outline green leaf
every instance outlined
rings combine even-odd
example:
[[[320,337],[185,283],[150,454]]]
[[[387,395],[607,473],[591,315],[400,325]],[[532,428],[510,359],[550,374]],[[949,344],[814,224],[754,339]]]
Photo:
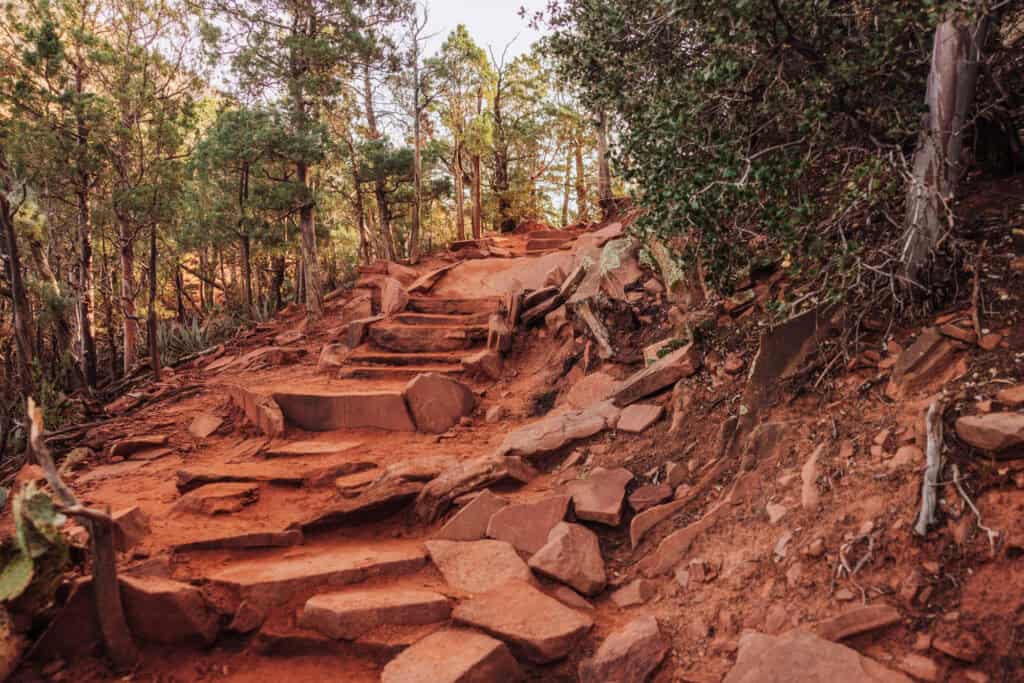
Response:
[[[22,595],[29,586],[34,574],[34,564],[32,558],[17,550],[7,561],[0,571],[0,601],[9,601],[17,598]]]

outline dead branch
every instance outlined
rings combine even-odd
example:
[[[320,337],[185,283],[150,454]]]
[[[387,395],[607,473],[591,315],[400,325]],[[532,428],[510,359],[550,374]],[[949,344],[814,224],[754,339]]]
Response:
[[[982,266],[983,258],[987,243],[987,241],[983,241],[979,249],[974,266],[971,303],[972,303],[972,320],[977,340],[980,342],[982,335],[982,327],[980,319],[980,274]]]
[[[960,495],[976,517],[977,523],[979,528],[986,532],[990,545],[991,554],[994,558],[996,554],[996,542],[1000,535],[999,531],[991,529],[983,524],[980,512],[973,501],[968,495],[962,485],[960,472],[957,464],[952,464],[953,482]]]
[[[138,659],[138,652],[127,624],[122,603],[117,575],[115,541],[115,522],[106,512],[81,506],[73,492],[61,480],[50,452],[44,441],[44,423],[41,409],[30,396],[28,402],[28,413],[31,425],[30,434],[30,446],[36,462],[43,470],[48,483],[55,493],[62,508],[81,521],[90,532],[93,567],[93,587],[98,620],[108,653],[116,669],[120,671],[128,671],[134,668]]]
[[[938,479],[943,465],[942,456],[943,429],[942,416],[942,398],[934,401],[929,407],[926,417],[927,444],[926,449],[926,467],[923,479],[921,509],[914,530],[920,536],[926,535],[930,525],[935,523],[936,517]]]

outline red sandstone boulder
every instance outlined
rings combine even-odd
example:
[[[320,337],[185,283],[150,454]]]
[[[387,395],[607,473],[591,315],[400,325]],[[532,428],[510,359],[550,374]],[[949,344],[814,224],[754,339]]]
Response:
[[[824,680],[833,683],[910,683],[910,679],[903,674],[893,671],[845,646],[833,643],[802,631],[792,631],[775,637],[755,632],[746,632],[740,637],[738,657],[735,664],[722,683],[751,683],[780,682],[793,683],[819,683]]]
[[[569,496],[553,496],[534,503],[509,505],[493,515],[488,523],[487,535],[492,538],[509,542],[520,551],[530,554],[537,553],[547,542],[551,530],[564,519],[570,500]]]
[[[633,480],[633,474],[624,468],[617,468],[613,470],[597,468],[587,479],[571,482],[566,486],[567,492],[571,495],[576,516],[582,520],[592,521],[617,527],[621,520],[621,515],[626,486]]]
[[[438,373],[427,373],[419,375],[409,382],[403,391],[403,396],[419,431],[434,433],[443,433],[459,422],[459,419],[472,413],[476,405],[476,397],[467,385]]]
[[[547,543],[530,558],[529,567],[542,575],[566,584],[582,594],[594,596],[603,590],[608,582],[597,536],[590,530],[580,525],[561,522],[555,526],[549,534]]]
[[[985,415],[967,416],[959,418],[954,425],[960,439],[974,448],[1006,457],[1019,456],[1024,447],[1024,414],[1016,413],[990,413]]]
[[[383,279],[381,286],[381,314],[385,316],[390,316],[404,311],[408,304],[409,300],[409,295],[398,281],[394,278],[389,277]]]
[[[467,593],[483,593],[497,588],[513,580],[532,582],[530,570],[511,544],[503,541],[491,540],[467,541],[463,542],[438,540],[426,541],[425,546],[432,560],[444,577],[447,584],[453,589]]]
[[[641,433],[662,418],[665,407],[653,404],[633,404],[623,409],[617,427],[619,431],[630,433]]]
[[[681,379],[694,375],[702,366],[702,357],[695,345],[691,343],[664,356],[646,368],[638,372],[624,382],[622,386],[614,393],[612,400],[615,405],[625,407],[638,400],[673,385]]]
[[[198,588],[191,585],[157,577],[125,577],[120,578],[122,598],[128,623],[133,634],[145,641],[167,644],[181,644],[204,645],[212,643],[215,639],[218,631],[217,617],[207,605]]]
[[[669,650],[668,640],[661,634],[656,618],[651,615],[635,619],[611,634],[601,644],[592,658],[582,661],[579,670],[579,683],[645,683],[662,662]]]
[[[513,581],[495,590],[472,598],[459,604],[451,614],[456,622],[477,628],[507,642],[515,653],[537,663],[547,663],[566,657],[592,627],[592,619],[548,596],[527,583]]]
[[[504,644],[486,635],[468,629],[446,629],[432,634],[410,646],[386,665],[381,674],[381,683],[514,683],[521,680],[522,674],[516,661]]]
[[[508,501],[494,494],[490,490],[486,489],[477,496],[454,515],[448,521],[436,535],[437,539],[455,541],[472,541],[481,539],[485,537],[489,521],[494,514],[508,505]]]

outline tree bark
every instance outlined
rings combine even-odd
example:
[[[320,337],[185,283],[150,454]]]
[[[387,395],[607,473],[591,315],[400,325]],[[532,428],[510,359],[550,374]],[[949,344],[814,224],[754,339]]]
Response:
[[[397,254],[390,221],[390,210],[385,185],[385,180],[378,176],[374,182],[374,193],[377,205],[381,240],[384,247],[386,259],[393,261],[397,259]],[[364,105],[367,122],[368,136],[371,140],[376,140],[381,137],[376,118],[369,64],[365,64],[363,73],[364,85]]]
[[[158,321],[156,309],[157,295],[157,228],[155,224],[150,228],[149,271],[149,292],[147,316],[147,337],[150,365],[157,381],[161,380],[161,370],[158,335]]]
[[[453,169],[455,192],[456,206],[456,218],[457,240],[465,240],[465,220],[464,197],[464,171],[462,167],[462,147],[460,143],[456,148],[453,160]]]
[[[125,376],[129,374],[137,359],[138,329],[138,322],[135,301],[134,260],[134,238],[126,221],[120,220],[120,227],[121,299],[121,306],[123,317],[123,369]]]
[[[966,24],[961,17],[950,17],[936,28],[927,87],[926,102],[928,111],[912,167],[912,174],[907,195],[907,210],[901,257],[905,276],[912,281],[920,280],[931,253],[952,221],[950,205],[955,197],[963,171],[960,159],[971,107],[974,103],[980,62],[980,52],[993,28],[992,15],[984,14],[973,24]]]
[[[239,184],[239,222],[238,231],[240,243],[240,255],[242,274],[243,304],[246,316],[250,319],[254,318],[250,241],[246,212],[247,202],[249,194],[249,177],[250,173],[248,163],[242,165]]]
[[[92,271],[92,242],[91,177],[84,167],[89,131],[82,108],[82,101],[85,85],[80,59],[75,65],[76,119],[76,146],[79,166],[77,176],[77,235],[79,251],[76,305],[76,311],[82,371],[88,385],[93,388],[98,381],[97,360],[93,314],[95,304]]]
[[[614,204],[612,195],[608,140],[608,121],[606,112],[602,111],[599,116],[597,153],[599,174],[598,183],[598,195],[603,219],[607,220],[614,212]]]
[[[273,298],[273,312],[281,310],[283,304],[282,297],[282,288],[284,283],[286,266],[284,255],[278,255],[273,257],[273,272],[274,274],[271,287]]]
[[[418,15],[414,10],[413,17],[413,74],[414,156],[413,173],[414,197],[409,246],[409,260],[414,265],[418,263],[420,252],[422,187],[421,120],[422,116],[421,105],[421,92],[419,54],[419,33]]]
[[[320,282],[320,276],[315,229],[315,207],[308,179],[308,167],[305,163],[301,162],[296,165],[298,181],[306,190],[307,195],[299,212],[301,243],[302,247],[305,301],[307,308],[307,315],[316,319],[322,318],[323,312],[323,303]]]
[[[578,140],[574,147],[574,151],[576,170],[577,219],[577,222],[583,224],[589,222],[589,208],[588,204],[585,172],[582,145]]]
[[[473,238],[477,240],[481,239],[482,235],[482,167],[480,154],[476,153],[472,156],[473,175],[472,182],[472,226]],[[481,116],[483,105],[483,92],[482,88],[478,88],[477,93],[477,116]]]
[[[182,273],[180,265],[176,265],[174,278],[176,298],[176,309],[177,319],[180,324],[185,324],[186,320],[186,315],[184,301],[184,285]]]
[[[25,289],[14,222],[14,211],[9,198],[13,183],[4,153],[0,149],[0,222],[5,243],[7,267],[7,277],[9,282],[12,302],[15,340],[17,351],[17,368],[22,390],[26,396],[31,396],[33,391],[32,371],[33,355],[31,312]]]
[[[567,151],[564,172],[563,195],[561,211],[561,226],[564,228],[568,226],[569,201],[572,184],[572,170],[573,152],[571,144]]]

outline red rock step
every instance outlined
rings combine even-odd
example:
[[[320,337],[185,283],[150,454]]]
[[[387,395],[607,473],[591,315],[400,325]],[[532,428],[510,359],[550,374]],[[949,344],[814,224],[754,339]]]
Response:
[[[421,325],[413,326],[397,324],[385,321],[372,324],[368,331],[369,339],[379,347],[399,352],[413,352],[424,351],[429,352],[462,350],[469,349],[486,341],[488,330],[487,325],[451,326],[429,326]]]
[[[283,604],[301,594],[311,595],[317,591],[360,583],[374,576],[396,577],[417,572],[427,564],[427,554],[420,543],[392,542],[369,545],[365,543],[333,549],[309,549],[301,553],[293,551],[288,554],[232,563],[208,577],[211,584],[226,591],[240,602],[245,601],[267,607]]]
[[[460,365],[470,354],[455,352],[426,352],[404,353],[369,351],[356,351],[347,357],[348,362],[358,366],[381,365],[385,366],[400,367],[449,366]]]
[[[432,364],[433,365],[407,366],[400,366],[392,367],[380,365],[347,365],[339,372],[339,377],[366,379],[379,379],[386,380],[391,379],[404,381],[412,378],[419,374],[428,372],[447,375],[456,375],[464,372],[464,367],[460,365],[454,365]]]
[[[488,297],[468,299],[442,298],[419,296],[409,296],[408,310],[414,312],[436,314],[461,314],[490,313],[497,312],[501,304],[501,297]]]
[[[455,325],[483,325],[487,324],[490,312],[480,312],[478,313],[456,314],[412,313],[402,313],[392,316],[390,320],[409,325],[423,325],[432,326]]]

